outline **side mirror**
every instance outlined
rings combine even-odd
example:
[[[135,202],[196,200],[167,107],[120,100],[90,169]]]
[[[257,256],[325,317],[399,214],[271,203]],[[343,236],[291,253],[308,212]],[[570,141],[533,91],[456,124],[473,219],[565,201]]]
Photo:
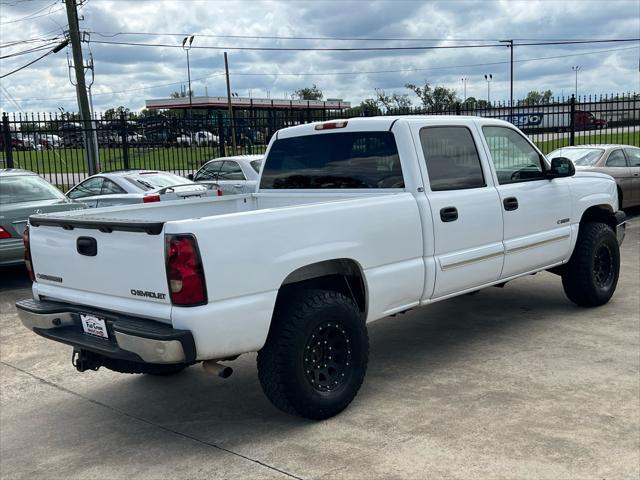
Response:
[[[572,161],[565,157],[556,157],[551,160],[551,166],[547,173],[547,178],[551,179],[556,178],[560,178],[573,176],[575,173],[575,169],[574,165]]]
[[[187,176],[188,179],[192,181],[194,180],[194,175],[193,173],[189,173]]]

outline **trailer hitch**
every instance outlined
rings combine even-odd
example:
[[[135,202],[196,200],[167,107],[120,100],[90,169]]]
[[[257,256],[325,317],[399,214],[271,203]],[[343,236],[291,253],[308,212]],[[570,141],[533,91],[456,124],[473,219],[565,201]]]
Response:
[[[100,356],[93,353],[87,350],[81,349],[74,349],[72,355],[72,364],[79,372],[83,372],[89,370],[97,371],[102,364]]]

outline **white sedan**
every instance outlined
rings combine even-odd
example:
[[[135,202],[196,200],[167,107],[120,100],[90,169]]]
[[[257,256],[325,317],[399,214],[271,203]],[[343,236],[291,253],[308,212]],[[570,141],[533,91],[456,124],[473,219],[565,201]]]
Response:
[[[207,185],[201,185],[177,175],[167,172],[143,170],[128,170],[102,173],[89,177],[69,190],[65,195],[69,198],[81,202],[90,207],[101,207],[182,199],[195,197],[218,196],[223,193],[215,184]]]
[[[250,193],[255,191],[260,170],[263,161],[264,155],[244,155],[240,156],[223,157],[208,161],[194,174],[188,176],[196,182],[204,184],[215,184],[226,194],[231,194]]]

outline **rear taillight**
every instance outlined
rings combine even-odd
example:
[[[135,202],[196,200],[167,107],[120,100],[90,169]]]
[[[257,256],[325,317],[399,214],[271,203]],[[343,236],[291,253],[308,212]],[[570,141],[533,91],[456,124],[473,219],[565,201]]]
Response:
[[[176,305],[189,306],[201,305],[207,303],[207,298],[204,274],[196,240],[192,235],[167,235],[165,240],[166,246],[166,269],[170,295],[172,303]]]
[[[218,188],[217,193],[216,195],[219,196],[223,196],[223,192],[220,188],[219,190]]]
[[[144,196],[143,197],[143,203],[147,203],[158,202],[160,201],[160,195],[146,195]]]
[[[22,236],[24,247],[24,259],[27,270],[30,278],[32,282],[36,280],[35,279],[30,249],[30,242],[29,225],[27,225],[24,230]]]
[[[1,227],[0,228],[0,239],[7,239],[12,237],[12,236],[8,231]]]

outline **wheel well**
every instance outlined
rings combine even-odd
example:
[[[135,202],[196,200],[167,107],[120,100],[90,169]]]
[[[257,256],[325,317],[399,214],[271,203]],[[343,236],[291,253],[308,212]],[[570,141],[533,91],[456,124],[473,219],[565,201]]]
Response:
[[[362,313],[366,315],[367,309],[367,299],[365,282],[363,273],[358,263],[351,259],[335,259],[307,265],[296,270],[287,276],[280,287],[278,294],[278,300],[284,293],[297,289],[322,289],[340,292],[354,300]]]
[[[623,193],[619,185],[617,185],[616,188],[617,188],[618,198],[618,208],[621,209],[622,209],[623,201]]]
[[[597,205],[589,208],[584,212],[580,221],[580,225],[590,222],[604,223],[608,225],[615,231],[616,227],[616,220],[612,208],[608,205]]]

